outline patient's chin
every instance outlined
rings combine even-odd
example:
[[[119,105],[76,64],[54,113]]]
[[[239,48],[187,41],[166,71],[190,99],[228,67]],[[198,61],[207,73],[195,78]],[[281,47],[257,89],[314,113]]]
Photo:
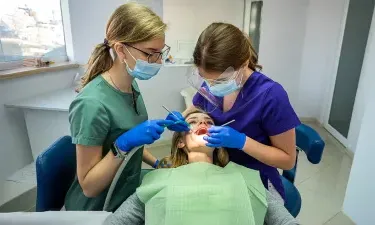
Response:
[[[209,155],[212,154],[213,150],[214,152],[214,148],[211,148],[204,145],[205,146],[194,146],[190,148],[189,149],[190,152],[198,152],[205,153]]]
[[[202,152],[208,154],[213,152],[215,148],[211,148],[206,146],[207,142],[203,139],[205,135],[198,135],[192,134],[188,136],[187,135],[186,143],[186,147],[192,152]]]

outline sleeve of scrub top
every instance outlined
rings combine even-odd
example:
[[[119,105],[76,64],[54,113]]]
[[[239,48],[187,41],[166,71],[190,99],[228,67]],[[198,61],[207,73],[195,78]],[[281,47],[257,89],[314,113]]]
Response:
[[[72,139],[74,144],[78,144],[88,146],[101,146],[105,139],[109,130],[110,125],[108,115],[103,105],[99,101],[95,99],[85,98],[76,98],[72,103],[70,107],[69,112],[70,127]]]
[[[136,193],[132,194],[134,195],[129,196],[129,198],[124,202],[121,205],[112,215],[108,216],[104,223],[104,225],[142,225],[144,224],[145,216],[145,205],[141,202]]]
[[[280,134],[294,128],[299,125],[300,125],[300,121],[291,105],[287,94],[283,87],[279,83],[274,83],[268,90],[265,95],[263,103],[262,120],[262,126],[268,135],[268,136],[272,136]]]

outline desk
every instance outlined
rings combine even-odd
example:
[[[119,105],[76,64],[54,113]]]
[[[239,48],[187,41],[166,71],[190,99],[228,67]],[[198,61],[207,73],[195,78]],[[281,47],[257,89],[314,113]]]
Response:
[[[35,210],[36,190],[36,182],[21,182],[21,183],[13,181],[6,180],[0,184],[0,213],[6,212],[25,211],[31,210]]]
[[[30,144],[33,158],[35,160],[37,156],[59,138],[65,135],[70,135],[69,127],[68,114],[69,106],[77,94],[72,87],[71,89],[60,90],[16,102],[5,104],[6,107],[18,108],[23,110]],[[18,181],[16,176],[12,176],[0,185],[0,211],[4,212],[21,211],[27,210],[35,206],[36,192],[36,178],[31,174],[27,181]],[[27,166],[16,172],[19,173],[28,172],[29,166]],[[35,166],[33,162],[30,166]]]
[[[62,136],[66,135],[70,135],[68,116],[69,105],[73,101],[77,94],[73,88],[52,92],[16,102],[5,104],[6,107],[19,108],[23,110],[32,153],[34,160],[35,160],[37,156],[47,148],[55,141]]]

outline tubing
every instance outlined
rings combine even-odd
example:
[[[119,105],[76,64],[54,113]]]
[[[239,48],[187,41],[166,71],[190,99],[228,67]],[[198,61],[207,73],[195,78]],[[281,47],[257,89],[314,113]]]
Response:
[[[132,157],[139,149],[143,149],[143,145],[142,145],[131,150],[125,158],[117,171],[108,191],[103,208],[103,211],[107,211],[110,201],[112,197],[113,192],[121,175],[123,170]]]

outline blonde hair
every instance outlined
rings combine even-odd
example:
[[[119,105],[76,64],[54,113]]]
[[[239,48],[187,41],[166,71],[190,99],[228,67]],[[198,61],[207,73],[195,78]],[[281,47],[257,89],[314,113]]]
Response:
[[[186,149],[182,148],[178,148],[178,144],[181,140],[183,138],[184,132],[176,132],[173,134],[171,150],[171,155],[166,157],[161,160],[158,166],[158,168],[164,168],[166,167],[171,168],[175,168],[189,163],[187,154]],[[227,151],[223,148],[218,148],[214,153],[214,164],[219,166],[222,167],[226,166],[229,162],[229,156]],[[203,111],[196,108],[192,108],[192,109],[186,111],[182,113],[184,117],[185,118],[186,118],[190,115],[196,113],[202,113],[207,114],[207,113]]]
[[[249,61],[248,67],[254,71],[262,69],[262,66],[258,64],[258,55],[252,45],[249,36],[244,33],[234,25],[226,23],[211,23],[201,34],[197,42],[193,55],[195,65],[209,72],[224,72],[227,68],[232,67],[237,71],[248,59]]]
[[[163,37],[166,29],[166,25],[159,16],[155,14],[152,10],[142,5],[134,3],[128,3],[122,5],[115,10],[107,23],[106,30],[106,35],[105,42],[96,46],[88,62],[88,66],[84,76],[82,79],[82,87],[83,87],[100,74],[107,71],[112,67],[114,62],[110,53],[110,49],[116,42],[127,43],[134,43],[146,41],[156,38]]]

